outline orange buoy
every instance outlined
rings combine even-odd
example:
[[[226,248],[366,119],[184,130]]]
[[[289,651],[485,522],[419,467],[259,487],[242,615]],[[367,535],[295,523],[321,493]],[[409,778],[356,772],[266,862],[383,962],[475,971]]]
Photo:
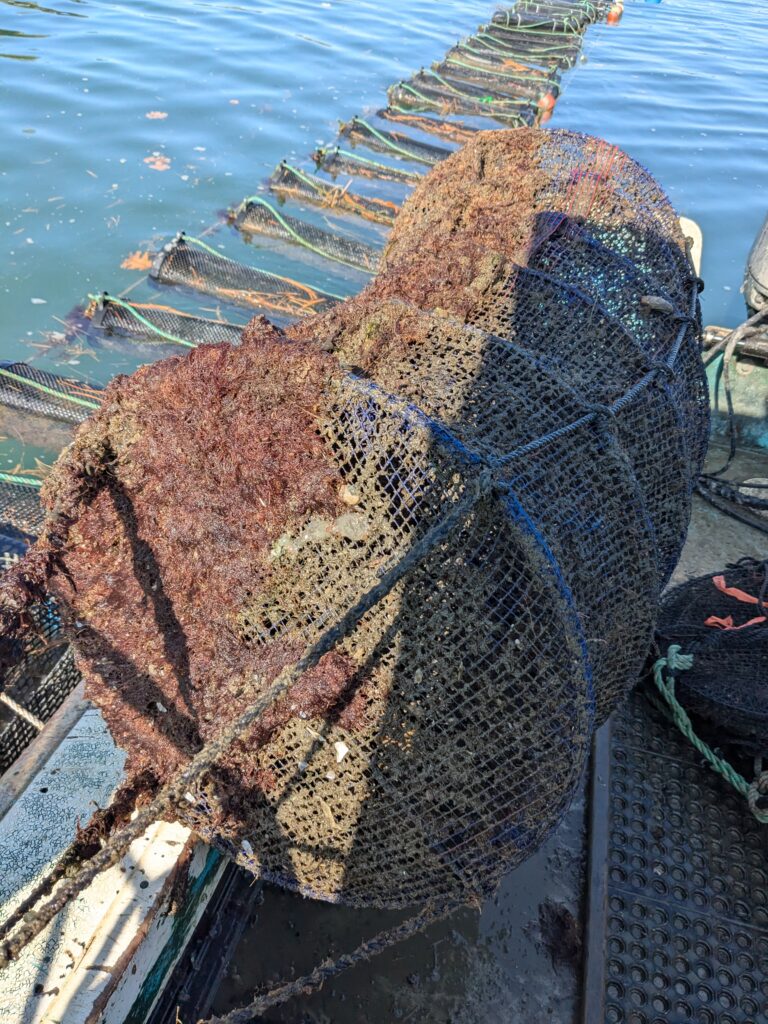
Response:
[[[538,123],[539,125],[547,123],[552,117],[553,111],[551,108],[546,110],[541,111],[538,117]]]
[[[614,4],[610,9],[606,17],[606,23],[609,25],[613,25],[618,24],[621,19],[623,12],[623,4]]]
[[[556,96],[551,92],[547,92],[538,100],[538,109],[545,112],[551,112],[556,104]]]

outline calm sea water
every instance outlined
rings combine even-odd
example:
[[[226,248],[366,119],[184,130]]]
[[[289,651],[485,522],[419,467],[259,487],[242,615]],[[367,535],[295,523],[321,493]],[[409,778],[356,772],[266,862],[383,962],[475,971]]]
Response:
[[[145,0],[119,3],[106,0],[0,0],[0,199],[0,358],[27,359],[102,381],[137,364],[136,356],[110,351],[44,353],[38,346],[74,306],[96,291],[121,292],[139,276],[120,265],[131,252],[150,250],[182,229],[196,234],[215,222],[218,212],[256,190],[283,156],[304,163],[317,144],[332,142],[339,119],[382,106],[387,85],[435,59],[492,12],[490,0],[343,0],[230,3],[219,0]],[[564,76],[565,89],[551,123],[596,133],[625,147],[661,179],[680,211],[698,220],[705,231],[705,316],[710,322],[735,322],[743,308],[738,290],[746,251],[768,205],[768,65],[765,41],[768,17],[762,0],[666,0],[662,4],[630,2],[619,26],[589,28],[584,62]],[[343,293],[356,290],[362,281],[339,270],[277,260],[265,250],[258,254],[264,267],[301,274],[306,281]],[[226,254],[248,261],[255,253],[226,227],[213,237]],[[145,285],[132,294],[147,298]]]

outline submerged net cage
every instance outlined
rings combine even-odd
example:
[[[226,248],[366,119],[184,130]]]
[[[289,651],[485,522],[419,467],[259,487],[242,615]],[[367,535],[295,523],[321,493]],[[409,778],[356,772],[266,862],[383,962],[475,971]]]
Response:
[[[329,183],[290,165],[283,161],[278,166],[269,180],[269,188],[278,195],[298,197],[319,206],[338,212],[355,214],[367,220],[387,225],[391,225],[398,210],[398,205],[389,200],[355,194],[347,188]]]
[[[471,139],[476,132],[480,129],[461,121],[424,116],[406,111],[398,111],[387,106],[377,111],[377,117],[427,133],[432,134],[452,142],[463,144]],[[428,160],[431,165],[438,160]],[[414,141],[408,136],[402,135],[410,141]],[[444,147],[434,147],[439,150]]]
[[[509,28],[519,29],[544,35],[557,34],[581,34],[593,19],[587,11],[578,9],[552,6],[548,8],[542,6],[538,10],[522,5],[517,5],[513,8],[496,11],[491,22]]]
[[[536,109],[527,98],[520,101],[495,95],[488,91],[454,83],[446,84],[447,80],[438,80],[433,73],[421,72],[406,81],[402,81],[390,87],[387,94],[389,105],[396,109],[424,111],[434,110],[442,114],[461,114],[471,116],[489,117],[509,127],[532,125],[536,117]]]
[[[200,344],[238,343],[242,330],[242,326],[221,320],[214,320],[190,315],[165,305],[146,303],[133,303],[105,294],[93,298],[86,312],[92,330],[111,336],[117,336],[143,344],[176,345],[186,348],[193,348]]]
[[[320,256],[353,268],[371,272],[375,271],[380,254],[374,247],[356,239],[333,233],[284,213],[260,196],[253,196],[244,200],[234,213],[232,222],[245,236],[261,235],[298,245]]]
[[[101,405],[102,388],[41,370],[23,363],[12,363],[2,362],[0,366],[0,403],[7,408],[15,409],[37,416],[72,424],[79,424]]]
[[[292,316],[298,316],[325,309],[339,300],[338,296],[312,287],[296,280],[242,264],[222,255],[200,240],[180,233],[173,241],[167,244],[157,256],[148,275],[160,284],[179,286],[211,295],[234,305]]]
[[[362,177],[395,182],[412,186],[418,181],[422,173],[386,164],[348,151],[337,146],[329,149],[318,148],[312,155],[317,167],[334,178],[340,175]]]
[[[768,749],[768,562],[745,558],[723,570],[690,580],[670,591],[663,600],[657,628],[659,646],[664,652],[673,644],[679,645],[683,654],[692,655],[691,667],[673,673],[676,696],[686,710],[694,713],[714,727],[719,740],[730,740],[763,756]]]
[[[538,104],[546,95],[556,98],[559,94],[559,85],[550,77],[542,80],[529,78],[518,70],[499,68],[461,59],[457,57],[443,60],[432,65],[432,70],[444,79],[461,86],[468,85],[487,93],[503,98],[507,96],[519,96]]]
[[[498,57],[502,62],[511,59],[528,64],[539,65],[543,67],[566,69],[575,65],[581,53],[581,37],[572,38],[543,37],[529,36],[521,32],[513,37],[500,26],[480,26],[476,33],[464,42],[474,50]]]
[[[433,166],[450,155],[451,150],[417,140],[402,132],[379,129],[363,118],[354,117],[348,122],[340,126],[340,135],[354,144],[361,144],[374,151],[388,154],[395,157]],[[419,119],[423,122],[428,119]]]
[[[128,772],[165,784],[202,748],[210,753],[174,789],[173,814],[249,870],[306,895],[361,906],[396,906],[489,893],[506,870],[528,857],[559,822],[581,778],[592,732],[634,684],[649,650],[660,590],[683,541],[691,490],[705,448],[703,371],[697,357],[698,289],[675,214],[656,182],[621,151],[583,135],[530,130],[484,133],[433,169],[403,206],[376,278],[358,296],[280,332],[260,318],[251,322],[239,347],[198,348],[185,359],[155,364],[110,385],[104,404],[57,465],[46,495],[52,513],[34,557],[61,556],[49,565],[51,590],[77,628],[77,663],[118,744],[128,750]],[[529,265],[571,241],[580,278],[575,284]],[[615,290],[623,282],[649,288],[634,311],[616,306]],[[205,746],[235,721],[228,742]],[[73,522],[79,543],[65,543]]]

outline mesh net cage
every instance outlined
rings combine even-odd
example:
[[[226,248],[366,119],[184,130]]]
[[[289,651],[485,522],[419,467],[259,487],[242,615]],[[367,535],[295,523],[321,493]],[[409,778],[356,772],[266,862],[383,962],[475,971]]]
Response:
[[[461,121],[425,116],[407,111],[400,111],[387,107],[378,110],[376,116],[384,120],[397,123],[456,143],[462,144],[470,140],[479,128]],[[430,160],[429,163],[438,162]],[[434,147],[441,149],[445,147]]]
[[[340,135],[354,144],[361,144],[374,151],[432,166],[450,155],[450,149],[417,140],[403,132],[380,129],[360,117],[354,117],[348,122],[340,126]],[[422,123],[414,126],[421,127],[425,119],[421,119]]]
[[[688,711],[692,711],[715,727],[719,739],[728,739],[761,755],[768,751],[768,562],[745,558],[723,570],[690,580],[670,590],[663,598],[657,629],[659,646],[665,652],[672,643],[679,645],[683,653],[693,655],[692,668],[674,673],[676,696]]]
[[[45,518],[40,502],[40,489],[33,484],[21,484],[12,482],[0,481],[0,529],[6,537],[17,532],[30,539],[39,533]]]
[[[308,222],[293,217],[281,211],[260,196],[253,196],[244,200],[234,213],[233,224],[246,236],[261,235],[301,246],[323,257],[353,268],[371,272],[375,271],[380,253],[374,247],[356,239],[333,233]]]
[[[72,424],[78,424],[84,421],[90,413],[99,407],[102,391],[99,387],[44,371],[23,363],[12,363],[2,362],[0,366],[0,404],[6,407],[49,419],[57,420]]]
[[[520,127],[533,124],[537,114],[536,106],[530,98],[509,95],[498,90],[450,80],[433,72],[419,72],[406,81],[402,81],[390,87],[387,94],[390,106],[418,110],[435,110],[443,114],[450,113],[489,117],[509,127]]]
[[[563,37],[528,34],[521,31],[513,34],[499,25],[481,26],[475,34],[466,41],[466,45],[473,49],[493,56],[503,63],[510,58],[529,64],[541,65],[545,67],[567,69],[575,65],[581,53],[581,37]]]
[[[203,318],[187,314],[166,305],[146,303],[133,303],[105,294],[93,301],[86,311],[92,330],[111,336],[119,336],[142,344],[177,345],[184,347],[194,347],[200,344],[238,343],[242,332],[242,326],[225,321]]]
[[[344,150],[338,146],[331,148],[319,148],[312,155],[318,169],[335,178],[342,175],[390,181],[411,186],[417,182],[422,172],[408,170],[404,168],[390,165]]]
[[[637,680],[650,647],[660,590],[683,541],[693,479],[703,454],[706,398],[697,350],[698,292],[674,210],[648,173],[615,147],[571,132],[485,132],[432,170],[403,205],[377,275],[359,295],[280,332],[258,317],[246,328],[241,346],[196,349],[188,357],[156,363],[110,385],[103,405],[55,467],[45,497],[48,507],[67,505],[66,523],[51,515],[35,556],[55,539],[61,562],[52,567],[51,592],[78,624],[77,663],[134,773],[153,773],[160,785],[299,661],[290,689],[228,748],[174,808],[179,819],[251,871],[305,895],[360,906],[403,906],[431,898],[485,895],[556,827],[582,775],[592,732]],[[561,280],[558,247],[573,245],[573,270]],[[61,546],[63,524],[78,543]]]
[[[347,188],[327,182],[281,161],[269,180],[269,187],[276,195],[297,197],[314,204],[340,212],[356,214],[366,220],[387,225],[391,225],[398,210],[398,205],[389,200],[356,194]]]
[[[325,309],[338,301],[338,297],[295,280],[242,264],[218,253],[206,244],[182,233],[164,247],[155,260],[149,274],[152,279],[162,284],[179,286],[211,295],[238,306],[291,316],[299,316]]]
[[[502,68],[464,59],[458,56],[432,64],[432,71],[443,80],[459,87],[469,86],[478,90],[481,96],[513,97],[538,103],[547,93],[555,99],[559,94],[559,85],[551,77],[542,79],[533,78],[518,70]]]

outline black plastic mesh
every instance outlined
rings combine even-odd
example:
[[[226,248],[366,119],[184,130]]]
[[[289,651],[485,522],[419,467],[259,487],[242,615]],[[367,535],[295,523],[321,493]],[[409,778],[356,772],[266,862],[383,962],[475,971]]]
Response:
[[[181,235],[165,246],[156,259],[150,271],[150,277],[162,284],[181,286],[212,295],[238,306],[296,316],[328,309],[337,301],[337,297],[294,280],[241,264],[200,246],[193,240]]]
[[[49,719],[80,680],[80,675],[75,666],[73,653],[67,642],[60,637],[60,620],[53,604],[35,606],[32,615],[34,627],[22,641],[13,641],[19,649],[12,652],[6,647],[3,653],[7,662],[12,655],[12,667],[5,669],[0,682],[0,690],[43,722]],[[0,701],[0,775],[7,769],[37,734],[35,727],[6,705]]]
[[[83,422],[101,403],[101,388],[35,368],[23,363],[0,363],[0,403],[6,407],[39,416],[72,424]]]
[[[130,303],[103,296],[93,310],[91,316],[92,327],[109,335],[118,335],[141,343],[180,344],[186,347],[200,344],[239,343],[242,327],[236,324],[192,316],[166,306],[151,304]]]
[[[237,228],[245,235],[258,234],[299,245],[323,257],[352,267],[371,272],[375,270],[380,254],[374,247],[358,240],[333,233],[279,211],[261,197],[252,197],[244,201],[236,212],[234,222]]]
[[[38,487],[0,481],[0,530],[5,534],[19,533],[29,539],[37,535],[44,521],[45,516],[40,504],[40,492]]]
[[[534,32],[546,35],[552,33],[575,34],[581,33],[592,20],[588,12],[575,8],[539,5],[538,11],[529,6],[517,4],[514,8],[497,11],[493,16],[491,23],[514,29],[521,28],[528,32]]]
[[[672,644],[679,644],[683,653],[693,654],[693,668],[675,673],[676,695],[687,710],[692,711],[716,725],[721,736],[730,737],[755,748],[762,755],[768,750],[768,561],[743,559],[724,570],[691,580],[671,590],[664,598],[657,629],[662,654]]]
[[[397,204],[387,200],[355,194],[347,188],[332,184],[282,162],[276,169],[269,181],[270,189],[278,195],[299,197],[315,205],[325,207],[336,212],[355,214],[373,222],[391,225],[398,210]]]
[[[372,150],[432,166],[448,156],[451,151],[443,147],[419,141],[402,132],[379,129],[360,118],[355,117],[340,127],[340,135],[349,139],[352,144],[361,144]],[[420,123],[417,127],[423,127]]]

